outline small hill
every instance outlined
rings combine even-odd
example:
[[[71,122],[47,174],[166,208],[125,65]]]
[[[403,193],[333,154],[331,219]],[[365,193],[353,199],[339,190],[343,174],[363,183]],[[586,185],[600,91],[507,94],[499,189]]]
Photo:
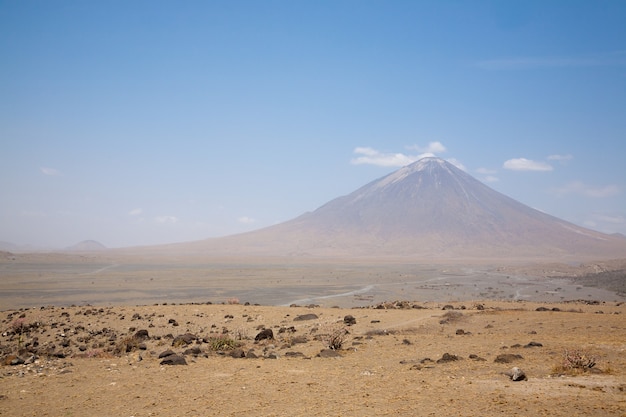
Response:
[[[72,251],[76,252],[81,251],[89,252],[94,251],[99,251],[107,249],[104,245],[97,241],[93,240],[85,240],[66,248],[66,251]]]

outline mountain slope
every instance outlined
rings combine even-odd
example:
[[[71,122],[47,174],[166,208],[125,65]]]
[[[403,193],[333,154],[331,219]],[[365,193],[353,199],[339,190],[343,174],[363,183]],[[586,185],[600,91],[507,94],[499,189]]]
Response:
[[[483,258],[516,257],[560,258],[575,257],[626,257],[626,242],[622,239],[586,229],[528,207],[490,188],[451,164],[438,158],[424,158],[382,178],[374,181],[347,195],[333,200],[314,211],[287,222],[260,230],[243,234],[193,243],[186,248],[197,253],[311,256],[397,257],[431,258],[478,257]]]

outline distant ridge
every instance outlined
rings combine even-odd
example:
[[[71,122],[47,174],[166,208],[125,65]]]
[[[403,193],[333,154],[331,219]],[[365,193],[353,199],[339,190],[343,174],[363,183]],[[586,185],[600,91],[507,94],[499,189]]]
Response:
[[[93,240],[86,240],[78,243],[74,245],[70,246],[65,249],[67,251],[72,251],[76,252],[81,251],[89,252],[94,251],[99,251],[107,249],[104,245],[97,241]]]
[[[495,258],[584,259],[626,257],[626,240],[584,228],[531,208],[492,189],[453,165],[439,158],[425,158],[372,182],[345,196],[334,199],[316,210],[281,224],[242,234],[194,242],[163,246],[161,250],[202,255],[236,256],[247,255],[267,256],[388,258],[393,257],[422,259]]]

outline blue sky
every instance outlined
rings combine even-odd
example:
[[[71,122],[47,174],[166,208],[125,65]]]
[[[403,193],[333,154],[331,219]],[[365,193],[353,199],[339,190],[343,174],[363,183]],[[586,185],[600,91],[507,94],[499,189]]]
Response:
[[[577,224],[605,232],[626,232],[626,1],[184,1],[0,1],[0,241],[48,247],[65,247],[86,239],[95,239],[110,247],[177,242],[238,233],[285,221],[318,207],[429,153],[448,159],[497,190],[528,205]]]

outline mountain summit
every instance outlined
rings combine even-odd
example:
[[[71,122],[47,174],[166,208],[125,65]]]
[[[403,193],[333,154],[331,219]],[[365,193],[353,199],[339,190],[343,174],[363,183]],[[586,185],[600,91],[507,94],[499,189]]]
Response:
[[[373,257],[401,257],[450,259],[458,257],[501,258],[565,258],[626,257],[626,242],[622,239],[583,228],[526,206],[492,189],[453,165],[439,158],[424,158],[370,183],[347,195],[333,200],[313,211],[287,222],[256,231],[228,237],[197,242],[198,248],[208,249],[214,253],[228,254],[251,253],[262,255]]]

